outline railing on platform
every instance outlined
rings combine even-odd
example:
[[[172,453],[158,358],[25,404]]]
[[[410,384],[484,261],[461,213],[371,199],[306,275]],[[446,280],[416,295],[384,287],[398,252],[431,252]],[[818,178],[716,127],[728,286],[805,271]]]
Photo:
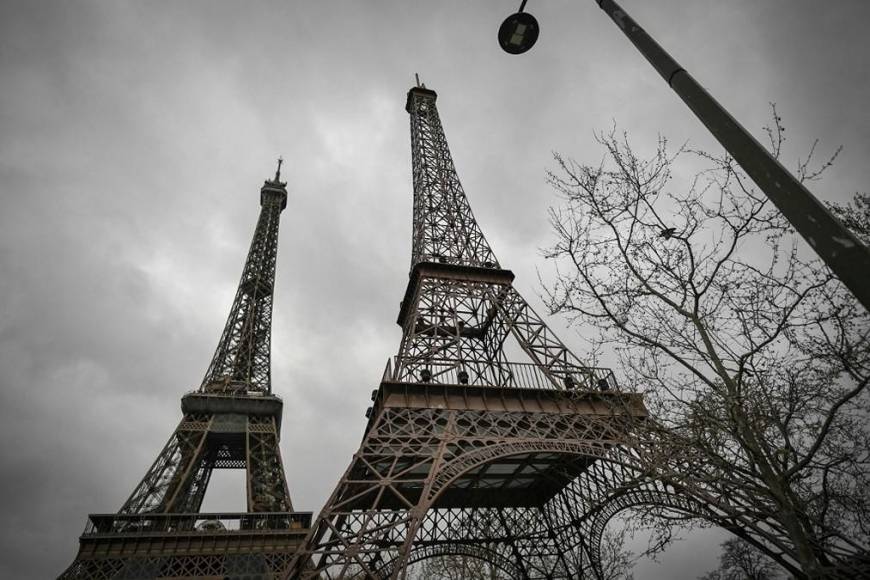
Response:
[[[312,514],[308,512],[266,512],[262,513],[187,513],[171,514],[167,513],[155,514],[91,514],[84,530],[83,536],[115,535],[178,534],[220,534],[244,532],[272,532],[286,530],[300,530],[310,527]]]
[[[466,384],[480,386],[507,387],[534,389],[604,391],[618,391],[618,386],[611,369],[595,367],[566,366],[552,369],[548,372],[541,366],[533,363],[511,363],[504,362],[481,365],[480,369],[473,365],[461,365],[452,360],[404,360],[400,357],[394,357],[387,362],[382,381],[402,383],[430,383],[459,385]]]

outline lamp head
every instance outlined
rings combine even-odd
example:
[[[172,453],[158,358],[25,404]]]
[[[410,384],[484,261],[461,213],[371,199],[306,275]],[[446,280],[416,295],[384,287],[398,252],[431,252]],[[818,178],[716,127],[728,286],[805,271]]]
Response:
[[[498,40],[501,47],[504,51],[510,54],[520,54],[525,52],[532,48],[538,38],[539,32],[539,26],[537,21],[531,14],[521,11],[507,17],[500,27],[498,34]]]

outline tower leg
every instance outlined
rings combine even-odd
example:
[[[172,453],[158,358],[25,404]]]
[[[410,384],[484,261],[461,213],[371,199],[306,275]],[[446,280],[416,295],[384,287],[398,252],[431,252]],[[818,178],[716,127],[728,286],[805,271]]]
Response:
[[[275,418],[251,416],[248,420],[246,438],[246,463],[248,471],[247,487],[249,512],[288,512],[293,510],[280,453],[278,430]]]
[[[211,416],[195,415],[185,415],[157,458],[119,512],[123,514],[164,512],[174,511],[179,499],[186,496],[181,491],[192,480],[201,461],[204,444],[212,420]]]

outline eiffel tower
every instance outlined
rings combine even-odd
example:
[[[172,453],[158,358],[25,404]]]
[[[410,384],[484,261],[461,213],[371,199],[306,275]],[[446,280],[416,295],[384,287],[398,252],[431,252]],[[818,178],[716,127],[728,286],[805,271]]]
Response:
[[[260,191],[261,210],[242,276],[225,328],[201,386],[181,399],[183,418],[156,459],[117,514],[90,514],[75,562],[61,575],[62,579],[120,579],[191,578],[263,579],[283,577],[293,553],[307,534],[312,514],[293,511],[280,454],[279,439],[283,404],[271,389],[270,356],[271,324],[279,219],[287,203],[286,183],[280,181],[281,159],[273,180],[267,180]],[[213,469],[246,469],[247,509],[246,513],[199,513]]]
[[[406,110],[410,115],[413,181],[413,226],[411,270],[397,321],[404,331],[397,356],[388,362],[378,389],[373,392],[362,442],[291,565],[291,578],[404,578],[410,565],[427,558],[452,555],[485,560],[503,575],[514,578],[564,578],[601,577],[599,542],[608,519],[628,503],[610,501],[637,473],[620,460],[630,428],[648,415],[640,395],[620,391],[610,370],[585,366],[555,335],[513,287],[514,274],[500,265],[473,215],[455,169],[436,106],[437,93],[418,84],[407,93]]]

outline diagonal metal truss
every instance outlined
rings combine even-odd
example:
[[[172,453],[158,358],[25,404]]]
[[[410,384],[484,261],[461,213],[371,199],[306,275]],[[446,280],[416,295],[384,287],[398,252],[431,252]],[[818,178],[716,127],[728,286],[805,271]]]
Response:
[[[310,522],[310,514],[293,512],[279,447],[282,401],[270,393],[270,337],[279,219],[287,201],[286,183],[280,181],[280,161],[274,179],[266,181],[260,192],[261,211],[232,308],[214,356],[199,389],[182,397],[183,418],[158,456],[117,514],[91,517],[91,522],[81,538],[79,555],[61,578],[85,578],[242,577],[275,578],[285,575],[291,554],[304,536]],[[199,514],[213,469],[246,469],[247,512],[242,514]]]
[[[290,578],[403,578],[411,562],[450,554],[485,559],[511,578],[575,578],[600,575],[597,529],[613,515],[604,509],[616,495],[629,496],[647,483],[632,458],[635,427],[647,417],[640,395],[620,392],[609,369],[591,368],[574,356],[512,286],[514,275],[501,267],[475,220],[455,170],[431,90],[418,86],[409,91],[405,110],[410,114],[414,192],[411,274],[397,321],[404,331],[397,356],[388,363],[379,389],[374,391],[365,434],[360,447],[291,564]]]

